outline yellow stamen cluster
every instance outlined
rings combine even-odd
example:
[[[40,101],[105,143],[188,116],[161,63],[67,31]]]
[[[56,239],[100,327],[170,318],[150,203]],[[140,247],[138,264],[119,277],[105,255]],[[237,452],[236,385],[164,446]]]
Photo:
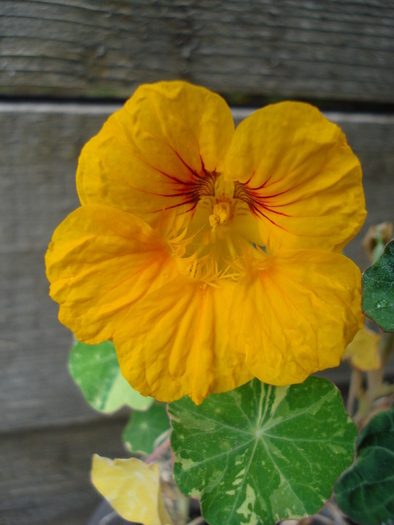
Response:
[[[213,208],[213,213],[209,217],[209,222],[213,230],[219,225],[224,224],[228,221],[229,217],[229,202],[219,203],[215,204]]]

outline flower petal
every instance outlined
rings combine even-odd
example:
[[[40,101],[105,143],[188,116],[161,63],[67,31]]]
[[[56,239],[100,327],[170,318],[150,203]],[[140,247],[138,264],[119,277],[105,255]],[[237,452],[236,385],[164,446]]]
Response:
[[[208,191],[212,183],[209,174],[220,168],[234,132],[234,125],[230,109],[221,97],[204,88],[193,86],[185,82],[175,81],[140,86],[124,107],[109,118],[98,135],[85,146],[81,154],[77,175],[77,185],[81,204],[104,204],[119,207],[143,218],[151,224],[155,223],[157,212],[164,209],[177,208],[180,213],[194,209],[200,193]]]
[[[160,470],[156,464],[148,464],[136,458],[112,460],[95,454],[93,458],[91,476],[92,483],[102,496],[104,496],[120,516],[126,520],[141,523],[145,525],[172,525],[172,521],[165,508],[163,502],[160,483]]]
[[[287,248],[313,248],[339,251],[360,229],[366,216],[364,196],[361,182],[362,174],[359,161],[348,145],[345,137],[338,126],[330,122],[315,108],[306,104],[294,102],[285,102],[265,107],[244,120],[237,128],[225,161],[225,176],[227,180],[239,181],[236,191],[239,197],[247,202],[255,215],[260,218],[260,227],[262,238],[273,246],[283,246]]]
[[[382,367],[382,359],[379,352],[379,344],[381,339],[381,335],[374,332],[366,327],[363,327],[355,336],[354,338],[347,347],[342,357],[343,360],[349,360],[352,366],[362,371],[377,370]]]
[[[284,250],[270,257],[266,268],[261,270],[252,269],[238,282],[233,296],[229,319],[230,339],[238,350],[245,353],[247,365],[252,373],[262,381],[273,385],[284,385],[302,382],[311,373],[338,365],[342,352],[363,324],[363,316],[361,312],[361,277],[359,269],[352,261],[339,254],[306,250]]]
[[[78,340],[94,344],[111,338],[119,323],[133,303],[149,291],[158,288],[177,275],[176,263],[166,242],[147,224],[141,219],[115,208],[100,206],[84,206],[71,213],[56,230],[46,256],[47,276],[51,283],[50,296],[60,304],[59,320],[74,332]]]
[[[170,402],[188,394],[197,405],[212,392],[219,392],[237,387],[251,379],[251,375],[244,363],[244,356],[232,349],[228,342],[228,333],[227,324],[229,299],[233,287],[228,283],[220,283],[220,287],[216,287],[185,278],[175,280],[156,292],[150,294],[136,304],[122,322],[115,334],[114,341],[121,370],[124,376],[135,389],[144,395],[148,393],[160,401]]]

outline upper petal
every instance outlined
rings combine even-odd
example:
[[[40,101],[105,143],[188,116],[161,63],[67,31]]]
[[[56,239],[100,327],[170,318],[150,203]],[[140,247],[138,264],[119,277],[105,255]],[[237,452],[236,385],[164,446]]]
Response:
[[[269,240],[272,246],[282,245],[288,248],[314,248],[339,251],[360,229],[366,216],[360,163],[348,145],[345,137],[338,126],[330,122],[315,108],[307,104],[294,102],[285,102],[265,107],[244,120],[237,128],[225,161],[225,177],[229,180],[239,181],[236,191],[239,197],[247,202],[251,210],[259,219],[261,234],[265,241]]]
[[[91,140],[83,149],[80,157],[77,175],[78,192],[82,204],[106,204],[116,206],[142,217],[151,224],[155,222],[159,210],[177,208],[180,213],[192,210],[195,206],[200,193],[209,190],[212,182],[209,174],[220,168],[234,131],[234,124],[230,110],[222,98],[206,89],[183,82],[175,81],[140,86],[123,108],[109,118],[98,135]]]
[[[51,283],[50,295],[60,305],[59,316],[60,321],[73,331],[78,339],[93,344],[111,338],[119,323],[133,303],[149,291],[161,286],[177,275],[176,263],[166,242],[160,235],[141,219],[118,209],[102,206],[84,206],[71,213],[56,230],[46,255],[47,276]]]
[[[363,316],[361,310],[361,273],[354,263],[340,254],[307,250],[283,250],[271,257],[264,269],[252,269],[236,284],[229,317],[230,339],[238,350],[245,353],[247,365],[253,374],[265,383],[283,385],[302,382],[311,373],[338,365],[344,349],[363,324]]]
[[[251,374],[244,364],[244,357],[229,345],[227,324],[229,299],[232,287],[225,283],[212,286],[187,278],[174,280],[161,289],[148,295],[136,304],[122,321],[114,336],[114,342],[123,375],[135,389],[144,395],[150,395],[161,401],[169,402],[188,395],[197,403],[201,403],[212,391],[218,392],[235,388],[251,379]]]

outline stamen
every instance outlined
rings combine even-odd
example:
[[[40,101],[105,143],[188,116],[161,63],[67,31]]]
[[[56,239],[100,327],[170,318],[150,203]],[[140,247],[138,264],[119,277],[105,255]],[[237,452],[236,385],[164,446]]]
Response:
[[[235,228],[233,222],[238,220],[239,216],[251,213],[250,205],[254,203],[244,185],[236,187],[237,193],[234,189],[234,183],[225,183],[220,175],[216,179],[212,176],[205,179],[206,186],[199,186],[199,209],[191,223],[193,235],[187,234],[181,228],[173,233],[170,243],[172,248],[180,257],[180,263],[184,269],[183,273],[193,279],[210,286],[218,286],[219,280],[236,281],[250,269],[256,271],[255,265],[264,266],[266,254],[260,250],[258,246],[250,244],[250,241],[239,232],[239,223]],[[210,185],[215,182],[214,188]]]
[[[218,226],[227,222],[229,218],[229,207],[230,209],[229,203],[226,202],[218,204],[215,204],[213,208],[213,213],[209,217],[209,221],[212,228],[214,229]]]

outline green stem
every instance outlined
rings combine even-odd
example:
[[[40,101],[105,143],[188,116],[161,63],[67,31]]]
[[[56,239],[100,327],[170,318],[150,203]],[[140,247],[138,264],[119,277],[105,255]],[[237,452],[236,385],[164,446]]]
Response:
[[[363,378],[362,373],[358,370],[352,367],[352,369],[350,381],[348,398],[346,407],[347,411],[352,418],[356,412],[355,402],[359,397],[362,388],[362,384]]]

